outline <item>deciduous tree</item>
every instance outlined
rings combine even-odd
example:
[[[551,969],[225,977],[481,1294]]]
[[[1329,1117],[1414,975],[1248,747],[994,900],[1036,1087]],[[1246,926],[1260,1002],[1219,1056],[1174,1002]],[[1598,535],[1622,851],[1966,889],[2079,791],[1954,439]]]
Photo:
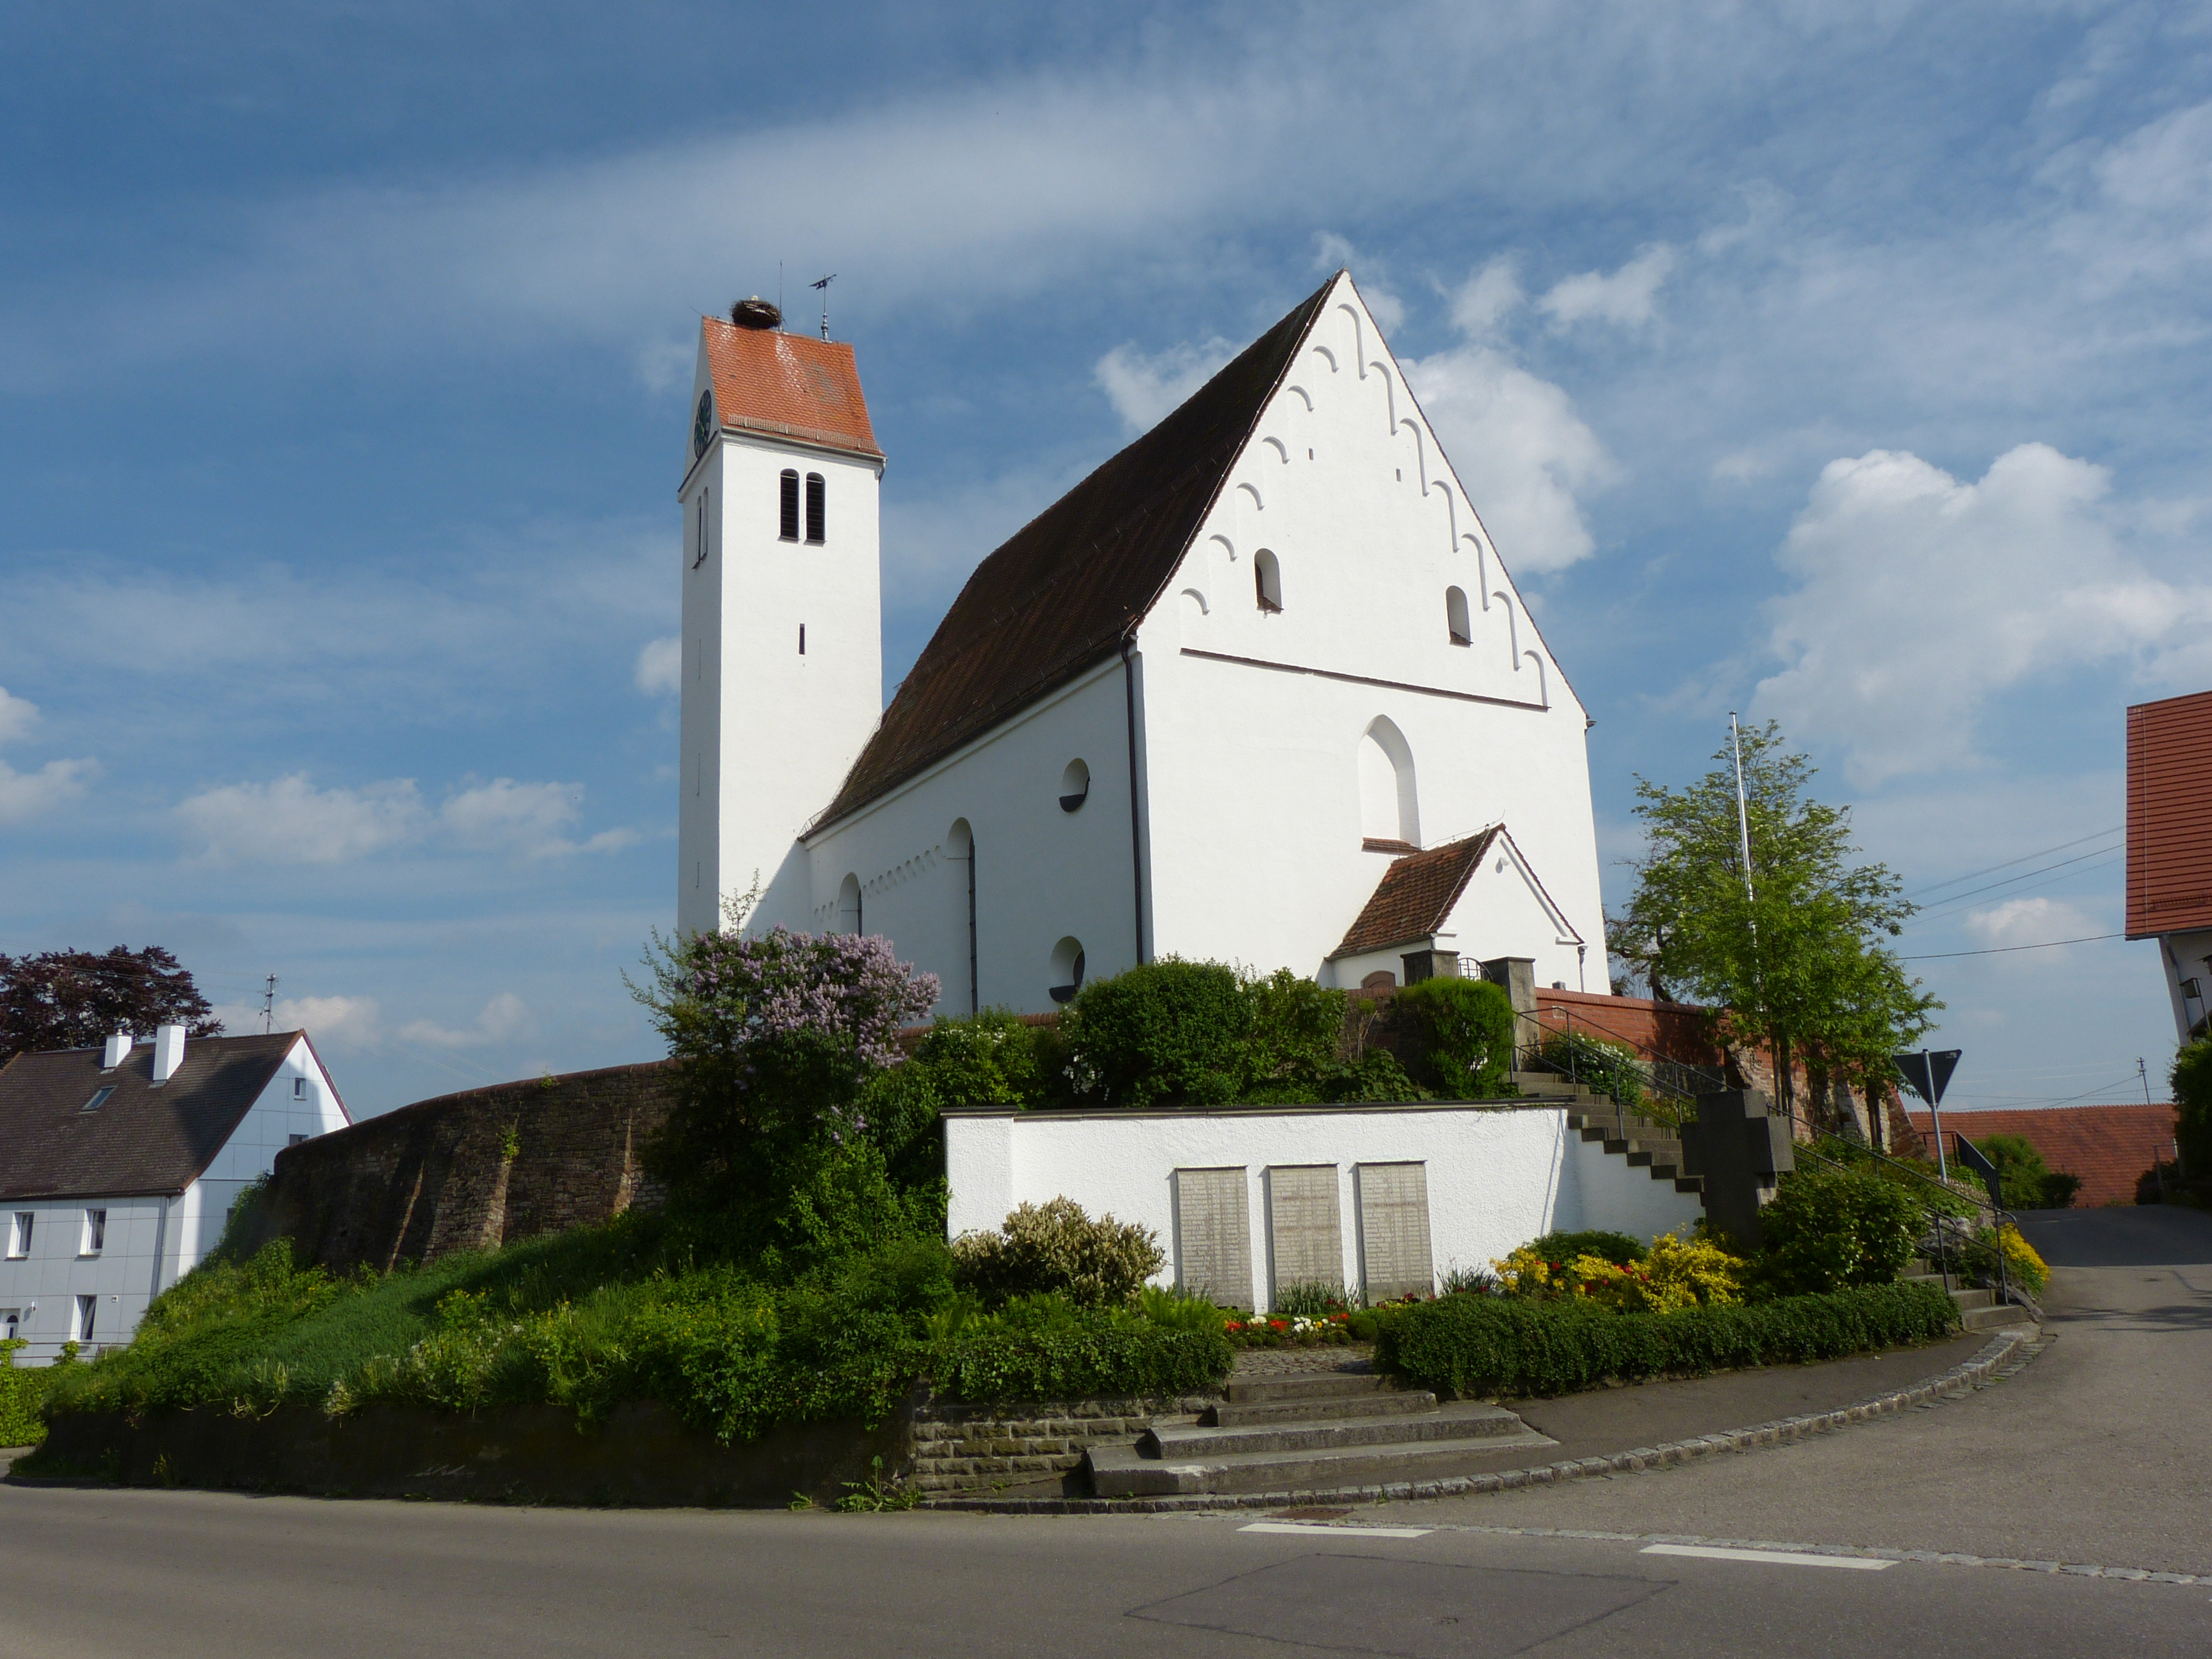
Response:
[[[120,945],[102,954],[66,949],[15,957],[0,955],[0,1062],[17,1053],[97,1047],[118,1030],[148,1036],[161,1024],[184,1024],[190,1036],[218,1036],[224,1028],[188,973],[169,951],[155,945],[133,951]]]

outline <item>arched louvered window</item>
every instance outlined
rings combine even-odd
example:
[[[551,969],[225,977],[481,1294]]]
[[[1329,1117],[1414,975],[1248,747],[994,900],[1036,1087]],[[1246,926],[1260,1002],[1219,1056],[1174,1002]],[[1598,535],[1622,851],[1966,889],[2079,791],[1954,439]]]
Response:
[[[1464,592],[1457,586],[1449,586],[1446,594],[1448,627],[1449,641],[1453,645],[1466,646],[1472,644],[1468,601]]]
[[[780,506],[780,539],[798,542],[800,533],[799,500],[799,476],[796,471],[786,470],[781,474]]]
[[[805,542],[819,545],[826,540],[826,486],[823,476],[818,473],[808,473],[805,479]]]
[[[1255,555],[1254,564],[1257,605],[1263,612],[1281,612],[1283,605],[1279,565],[1276,556],[1271,550],[1261,549]]]

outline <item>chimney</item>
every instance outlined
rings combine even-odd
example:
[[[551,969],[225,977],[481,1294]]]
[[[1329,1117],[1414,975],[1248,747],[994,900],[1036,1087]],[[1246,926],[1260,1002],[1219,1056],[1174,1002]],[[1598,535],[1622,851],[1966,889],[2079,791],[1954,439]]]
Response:
[[[131,1033],[126,1030],[118,1030],[106,1039],[101,1065],[102,1070],[113,1070],[125,1060],[132,1049],[134,1040]]]
[[[167,1081],[174,1075],[183,1061],[185,1042],[185,1028],[180,1024],[166,1024],[159,1027],[155,1033],[152,1073],[152,1081],[158,1085]]]

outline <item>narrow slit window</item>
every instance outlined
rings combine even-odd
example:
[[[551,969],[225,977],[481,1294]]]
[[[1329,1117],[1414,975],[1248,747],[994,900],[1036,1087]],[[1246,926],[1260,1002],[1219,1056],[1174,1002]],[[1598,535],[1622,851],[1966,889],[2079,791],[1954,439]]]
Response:
[[[780,539],[795,542],[799,539],[800,529],[799,506],[799,476],[796,471],[786,470],[780,476]]]
[[[1446,597],[1448,629],[1449,642],[1459,647],[1471,645],[1471,634],[1468,601],[1464,591],[1455,586],[1447,588]]]
[[[805,478],[805,542],[813,544],[823,544],[826,538],[826,483],[823,475],[810,472]]]
[[[806,627],[803,623],[799,626],[798,646],[798,653],[803,655],[806,653]]]
[[[1257,605],[1262,612],[1277,613],[1283,610],[1279,563],[1273,551],[1262,549],[1255,556],[1254,565]]]

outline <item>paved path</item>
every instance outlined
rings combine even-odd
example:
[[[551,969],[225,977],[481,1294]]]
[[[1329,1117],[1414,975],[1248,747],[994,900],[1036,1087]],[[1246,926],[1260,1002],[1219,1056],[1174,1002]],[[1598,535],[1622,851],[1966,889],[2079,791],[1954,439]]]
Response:
[[[1828,1437],[1670,1470],[1549,1489],[1394,1506],[1392,1511],[1486,1524],[1767,1538],[2212,1572],[2212,1215],[2177,1208],[2149,1206],[2032,1214],[2024,1227],[2055,1270],[2045,1310],[2058,1340],[2025,1371],[1983,1392]]]

